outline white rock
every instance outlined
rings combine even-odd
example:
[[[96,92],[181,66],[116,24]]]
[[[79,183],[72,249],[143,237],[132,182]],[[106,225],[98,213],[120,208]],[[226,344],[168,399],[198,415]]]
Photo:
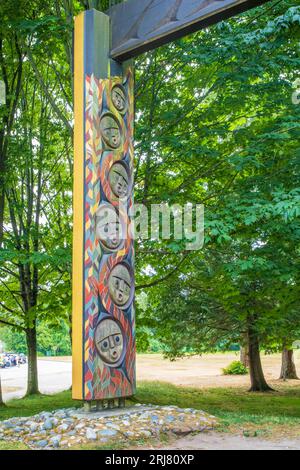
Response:
[[[59,431],[60,432],[64,432],[68,430],[69,429],[69,425],[65,423],[62,424],[57,427],[58,432]]]
[[[97,440],[97,433],[93,430],[95,429],[89,428],[87,428],[86,433],[86,438],[89,440]]]
[[[81,422],[82,423],[77,424],[75,427],[76,430],[79,430],[85,428],[86,424]]]

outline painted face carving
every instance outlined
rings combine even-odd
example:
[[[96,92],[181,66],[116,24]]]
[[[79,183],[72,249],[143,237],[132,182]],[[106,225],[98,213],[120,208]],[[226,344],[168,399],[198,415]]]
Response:
[[[115,266],[112,270],[109,277],[109,284],[108,282],[110,296],[115,304],[119,306],[123,306],[129,301],[131,292],[132,285],[132,281],[131,276],[129,270],[125,265],[120,263]]]
[[[110,114],[107,114],[102,117],[100,124],[100,128],[103,139],[107,145],[108,145],[112,148],[117,148],[120,146],[121,142],[121,133],[119,125],[117,121],[114,117],[114,116]]]
[[[124,89],[119,85],[117,85],[113,87],[111,94],[112,101],[116,109],[120,112],[124,112],[126,107],[126,97]]]
[[[108,318],[101,321],[98,325],[95,332],[95,340],[97,349],[102,360],[106,363],[113,366],[115,364],[121,359],[123,352],[124,348],[124,344],[123,335],[120,327],[118,323],[113,320]]]
[[[106,205],[101,205],[97,211],[96,216],[96,234],[97,238],[101,241],[104,246],[111,250],[117,249],[121,243],[123,234],[122,230],[122,226],[120,222],[119,217],[117,213],[114,208]]]
[[[117,162],[112,166],[108,176],[110,186],[113,192],[117,197],[122,198],[126,197],[128,193],[129,185],[129,176],[124,165]]]

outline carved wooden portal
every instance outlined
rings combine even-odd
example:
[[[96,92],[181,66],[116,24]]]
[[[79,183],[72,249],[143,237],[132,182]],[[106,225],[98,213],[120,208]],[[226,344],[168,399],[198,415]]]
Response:
[[[124,61],[136,55],[263,3],[268,0],[128,0],[115,6],[105,14],[92,10],[80,14],[75,21],[74,66],[74,89],[75,121],[73,264],[73,398],[87,401],[130,397],[135,391],[135,345],[133,244],[130,235],[130,210],[132,206],[133,166],[133,67]]]

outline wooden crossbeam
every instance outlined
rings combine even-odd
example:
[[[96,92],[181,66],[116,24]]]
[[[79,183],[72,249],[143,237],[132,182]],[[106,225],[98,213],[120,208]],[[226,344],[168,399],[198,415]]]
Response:
[[[112,39],[111,58],[121,62],[155,48],[188,34],[204,28],[242,12],[267,2],[268,0],[127,0],[110,8],[106,13],[111,17]]]

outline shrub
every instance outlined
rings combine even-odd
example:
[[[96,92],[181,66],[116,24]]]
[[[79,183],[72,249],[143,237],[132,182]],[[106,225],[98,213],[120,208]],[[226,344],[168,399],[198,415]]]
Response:
[[[223,369],[223,374],[226,375],[244,375],[248,374],[248,369],[239,361],[233,361],[228,367],[224,368]]]

